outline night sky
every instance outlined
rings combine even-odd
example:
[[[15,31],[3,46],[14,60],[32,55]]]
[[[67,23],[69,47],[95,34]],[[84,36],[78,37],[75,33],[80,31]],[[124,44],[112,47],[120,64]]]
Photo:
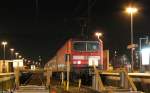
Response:
[[[72,37],[81,36],[81,24],[84,23],[83,19],[87,19],[88,13],[89,15],[88,19],[89,19],[88,31],[89,32],[85,31],[85,35],[90,37],[96,31],[100,31],[105,35],[101,38],[104,42],[104,49],[110,49],[111,53],[116,50],[120,53],[126,53],[127,50],[126,47],[130,42],[130,16],[123,12],[126,5],[128,5],[130,1],[132,1],[135,5],[139,7],[139,13],[134,16],[134,41],[138,44],[138,38],[143,37],[150,34],[149,28],[150,26],[150,1],[148,0],[94,0],[89,0],[89,11],[88,8],[88,0],[0,0],[0,41],[4,40],[8,41],[7,52],[7,57],[9,56],[8,49],[12,47],[14,48],[19,52],[26,57],[37,58],[40,54],[46,63],[50,57],[54,55],[58,48],[68,39]],[[2,49],[3,47],[1,46],[0,52],[1,58],[3,53]]]

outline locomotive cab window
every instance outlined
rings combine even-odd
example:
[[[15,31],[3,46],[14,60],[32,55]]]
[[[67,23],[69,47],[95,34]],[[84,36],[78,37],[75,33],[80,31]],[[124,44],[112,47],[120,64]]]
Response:
[[[86,43],[84,42],[74,42],[73,45],[73,49],[77,51],[86,51]]]
[[[87,51],[85,52],[97,51],[99,48],[99,43],[94,41],[74,41],[73,45],[73,49],[76,51]]]
[[[99,48],[99,43],[97,42],[87,42],[87,51],[97,51]]]

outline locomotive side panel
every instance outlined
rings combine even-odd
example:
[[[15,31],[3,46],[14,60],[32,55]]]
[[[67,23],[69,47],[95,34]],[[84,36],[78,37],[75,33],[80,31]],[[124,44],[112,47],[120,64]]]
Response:
[[[70,52],[71,46],[71,40],[68,40],[63,46],[63,47],[59,49],[56,55],[56,62],[58,66],[58,71],[65,71],[66,69],[66,61],[65,57],[66,59],[65,54],[68,54]]]
[[[45,65],[44,69],[51,68],[53,72],[54,71],[58,71],[57,70],[56,57],[55,55],[54,57],[49,60]]]

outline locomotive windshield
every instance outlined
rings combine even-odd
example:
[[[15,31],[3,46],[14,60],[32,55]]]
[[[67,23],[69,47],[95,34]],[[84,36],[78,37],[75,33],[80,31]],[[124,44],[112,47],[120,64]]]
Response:
[[[86,43],[84,42],[74,42],[73,46],[74,50],[81,51],[86,51]]]
[[[73,49],[77,51],[87,51],[88,52],[93,51],[97,51],[99,48],[99,43],[95,41],[75,41],[73,44]]]

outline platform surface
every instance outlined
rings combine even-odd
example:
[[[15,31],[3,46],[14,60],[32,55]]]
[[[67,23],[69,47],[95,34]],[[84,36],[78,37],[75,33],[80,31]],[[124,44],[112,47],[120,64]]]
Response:
[[[49,90],[46,90],[45,86],[41,86],[33,85],[28,85],[26,86],[20,86],[19,89],[14,92],[15,93],[49,93]]]

